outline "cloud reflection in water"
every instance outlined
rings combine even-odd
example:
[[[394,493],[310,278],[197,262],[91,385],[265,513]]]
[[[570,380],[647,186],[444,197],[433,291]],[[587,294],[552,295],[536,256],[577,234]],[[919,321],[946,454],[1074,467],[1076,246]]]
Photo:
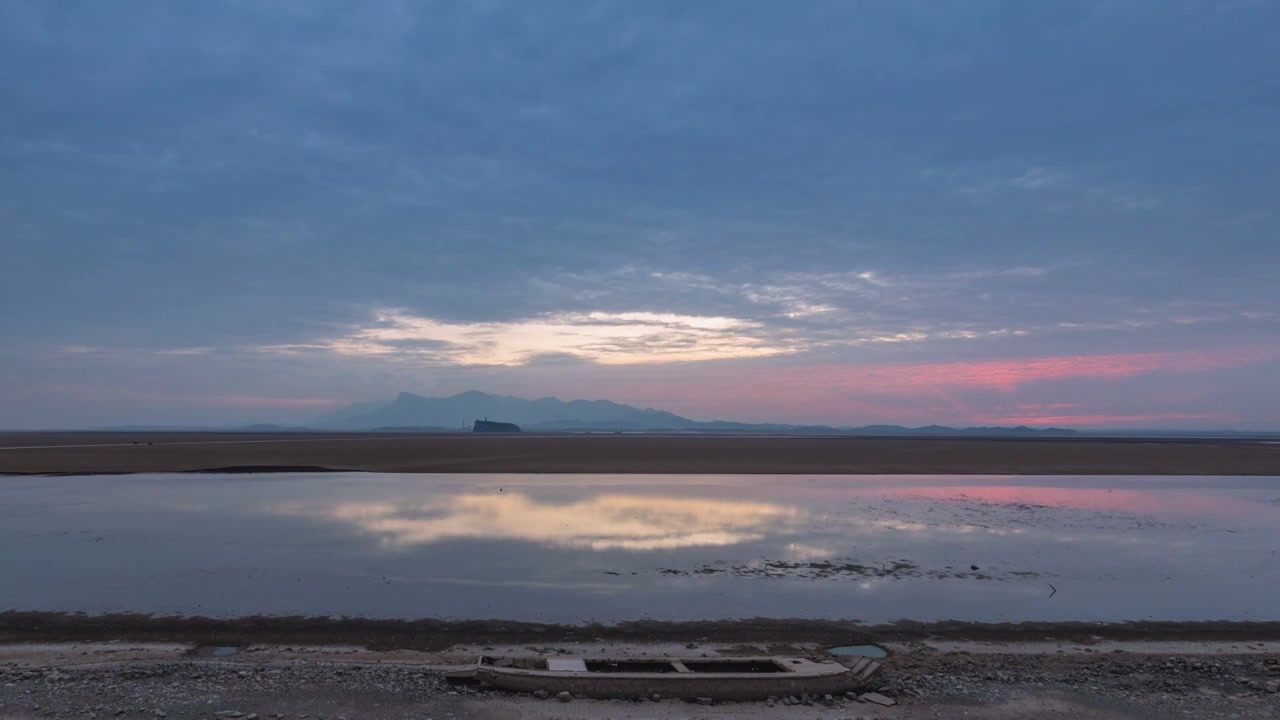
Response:
[[[574,549],[647,551],[703,546],[722,546],[754,541],[766,536],[800,531],[808,513],[792,506],[758,502],[742,502],[633,495],[603,495],[564,504],[540,502],[524,493],[468,494],[419,503],[345,502],[329,505],[313,501],[275,505],[271,511],[283,515],[323,518],[352,526],[360,532],[378,538],[383,547],[398,549],[458,538],[509,539]]]

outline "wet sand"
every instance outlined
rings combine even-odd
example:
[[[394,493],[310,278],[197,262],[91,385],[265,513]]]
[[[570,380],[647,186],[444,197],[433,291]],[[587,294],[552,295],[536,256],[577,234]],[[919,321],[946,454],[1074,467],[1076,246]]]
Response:
[[[859,474],[1217,475],[1280,475],[1280,445],[1240,440],[1187,440],[852,437],[531,434],[507,435],[348,433],[0,433],[0,474],[59,473],[79,474],[161,472],[346,470],[395,473],[418,472]]]

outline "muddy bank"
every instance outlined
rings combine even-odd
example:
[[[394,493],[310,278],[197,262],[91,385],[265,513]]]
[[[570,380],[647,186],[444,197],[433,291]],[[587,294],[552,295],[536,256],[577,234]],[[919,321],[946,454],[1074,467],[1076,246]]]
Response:
[[[814,643],[838,645],[929,640],[962,640],[996,642],[1037,642],[1049,640],[1089,644],[1105,640],[1180,641],[1280,641],[1280,622],[1146,622],[1116,623],[1062,622],[993,623],[946,622],[925,623],[905,621],[871,626],[854,621],[786,619],[678,622],[633,621],[614,624],[557,625],[496,620],[470,621],[295,617],[248,617],[229,619],[194,617],[160,617],[136,614],[95,615],[9,611],[0,613],[0,643],[133,641],[138,642],[172,642],[199,645],[239,646],[268,643],[286,645],[353,645],[379,650],[439,650],[461,644],[537,644],[578,641],[640,642],[653,643],[703,640],[720,643]]]
[[[733,718],[737,720],[805,717],[999,720],[1052,716],[1102,720],[1122,718],[1262,718],[1280,715],[1280,660],[1275,645],[1234,648],[1187,642],[1178,650],[1139,642],[1101,654],[1089,648],[1044,645],[1014,653],[996,645],[970,644],[969,649],[949,649],[914,640],[888,645],[889,656],[867,685],[887,707],[852,695],[788,697],[762,702],[731,702],[712,697],[699,702],[671,697],[601,700],[541,698],[536,695],[501,692],[484,686],[449,684],[441,672],[474,659],[476,645],[444,652],[373,652],[339,648],[307,648],[260,645],[232,649],[222,656],[181,646],[130,646],[119,643],[0,647],[0,718],[88,718],[240,720],[343,720],[347,718],[441,718],[488,720],[516,718],[579,719]],[[588,641],[546,648],[497,647],[484,649],[506,654],[655,657],[726,656],[736,649],[708,643],[668,646]],[[825,659],[823,648],[799,643],[777,651]]]
[[[405,435],[334,433],[0,433],[0,473],[131,473],[138,472],[352,470],[382,472],[672,473],[799,474],[942,474],[1165,475],[1280,475],[1280,445],[1231,440],[1148,440],[1065,438],[754,437],[643,435]]]

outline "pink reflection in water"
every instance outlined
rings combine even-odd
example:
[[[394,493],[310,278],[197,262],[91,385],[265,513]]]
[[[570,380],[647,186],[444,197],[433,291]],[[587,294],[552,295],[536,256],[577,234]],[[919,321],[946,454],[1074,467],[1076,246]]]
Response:
[[[1249,518],[1279,514],[1280,509],[1246,498],[1225,494],[1220,491],[1211,492],[1175,489],[1155,491],[1091,488],[980,486],[951,486],[942,487],[880,488],[873,492],[880,496],[914,497],[935,500],[968,500],[1003,505],[1024,504],[1068,509],[1111,510],[1134,513]]]

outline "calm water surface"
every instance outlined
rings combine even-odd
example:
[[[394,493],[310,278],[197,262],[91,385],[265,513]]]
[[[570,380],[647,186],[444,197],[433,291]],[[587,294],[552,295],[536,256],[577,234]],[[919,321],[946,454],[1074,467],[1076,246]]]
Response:
[[[531,475],[340,474],[166,475],[0,478],[0,609],[219,615],[281,614],[520,619],[556,622],[767,617],[1011,621],[1025,620],[1280,619],[1280,478],[1134,477]]]

